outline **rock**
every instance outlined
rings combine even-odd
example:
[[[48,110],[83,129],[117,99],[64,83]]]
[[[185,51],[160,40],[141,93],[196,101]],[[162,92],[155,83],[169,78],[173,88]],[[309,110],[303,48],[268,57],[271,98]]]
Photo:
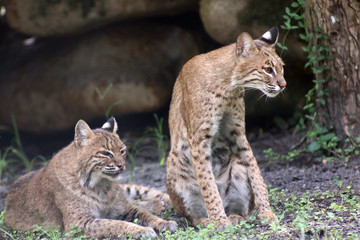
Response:
[[[167,0],[159,2],[158,0],[100,0],[74,0],[70,1],[50,0],[4,0],[3,3],[7,11],[6,16],[8,23],[12,28],[26,34],[41,36],[68,35],[76,32],[90,29],[119,20],[131,19],[149,16],[168,15],[187,10],[196,8],[198,0]]]
[[[0,109],[0,122],[11,125],[11,112],[15,116],[19,130],[36,133],[43,133],[54,132],[72,127],[80,119],[89,120],[105,116],[106,112],[111,110],[111,114],[118,116],[133,113],[142,113],[156,110],[167,104],[170,99],[173,84],[183,64],[190,58],[198,53],[197,47],[191,35],[177,27],[158,24],[138,24],[113,26],[98,30],[81,36],[69,38],[42,40],[46,43],[36,43],[32,46],[35,50],[15,62],[9,57],[9,64],[2,64],[0,79],[0,102],[5,103]],[[12,52],[7,52],[4,56],[12,56]]]
[[[227,44],[235,41],[237,36],[241,33],[240,25],[238,19],[237,13],[245,9],[247,5],[247,1],[241,0],[229,0],[225,1],[217,0],[202,0],[200,3],[200,15],[205,29],[212,38],[218,42],[222,44]]]
[[[245,31],[250,33],[253,36],[260,36],[267,30],[273,26],[279,26],[282,24],[283,20],[282,16],[284,13],[285,6],[290,5],[291,1],[284,1],[270,0],[266,1],[258,0],[200,0],[200,17],[207,32],[213,39],[222,44],[228,44],[236,41],[239,34]]]

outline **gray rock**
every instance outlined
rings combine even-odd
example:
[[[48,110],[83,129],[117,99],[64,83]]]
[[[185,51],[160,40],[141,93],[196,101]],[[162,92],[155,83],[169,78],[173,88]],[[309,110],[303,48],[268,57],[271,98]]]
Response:
[[[253,36],[261,36],[262,34],[273,26],[280,26],[284,21],[282,17],[286,6],[290,5],[291,1],[287,0],[286,1],[268,0],[267,1],[259,0],[200,0],[200,16],[206,31],[213,39],[222,44],[228,44],[236,41],[239,34],[243,32],[248,32]]]
[[[75,0],[71,1],[35,0],[4,0],[3,4],[6,8],[7,12],[6,17],[9,25],[13,28],[20,32],[32,35],[43,36],[66,35],[83,31],[107,24],[115,21],[122,20],[161,15],[168,15],[196,8],[198,0],[164,0],[160,1],[156,0]]]
[[[178,27],[155,24],[131,24],[120,26],[113,26],[80,36],[69,39],[52,40],[51,46],[41,47],[27,55],[15,63],[9,58],[11,65],[1,70],[0,81],[0,102],[4,103],[0,109],[0,122],[11,125],[11,112],[15,116],[19,129],[36,133],[57,131],[72,127],[80,119],[89,120],[105,116],[106,112],[111,110],[111,114],[118,116],[133,113],[142,113],[156,110],[167,104],[170,99],[173,84],[181,68],[186,61],[198,53],[198,48],[191,35]],[[8,56],[13,55],[9,51]]]

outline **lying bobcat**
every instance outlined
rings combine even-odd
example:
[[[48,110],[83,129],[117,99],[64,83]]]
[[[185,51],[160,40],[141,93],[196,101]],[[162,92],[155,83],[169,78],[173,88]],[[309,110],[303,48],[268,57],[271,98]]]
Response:
[[[235,224],[247,217],[255,205],[263,219],[277,220],[270,208],[267,189],[252,151],[245,134],[245,121],[244,88],[253,88],[261,90],[264,94],[270,97],[275,97],[285,88],[286,82],[283,76],[283,62],[275,52],[275,47],[278,37],[278,30],[275,26],[257,40],[253,40],[248,33],[242,33],[235,43],[205,54],[198,55],[185,64],[177,79],[174,87],[170,109],[169,122],[171,141],[171,150],[167,159],[167,190],[174,206],[178,213],[189,218],[194,225],[201,224],[205,225],[210,222],[217,222],[219,229],[231,223]]]
[[[78,121],[75,128],[75,138],[73,142],[55,155],[46,167],[34,172],[29,173],[17,180],[12,187],[7,197],[6,204],[5,221],[7,226],[22,231],[34,230],[35,224],[48,229],[61,227],[62,230],[68,231],[73,226],[81,227],[86,235],[96,238],[124,236],[131,236],[136,239],[147,235],[151,237],[157,236],[154,229],[159,231],[168,230],[174,231],[178,228],[176,222],[163,220],[142,208],[148,208],[151,212],[159,213],[163,208],[161,201],[170,202],[169,197],[155,190],[139,186],[119,185],[117,181],[125,167],[126,148],[116,133],[117,129],[117,124],[114,118],[110,118],[101,129],[91,130],[83,120]],[[134,193],[142,193],[143,200],[159,198],[150,202],[138,203],[140,207],[137,207],[126,199],[125,194],[130,198],[134,198]],[[131,223],[134,219],[138,219],[138,223],[144,226]]]

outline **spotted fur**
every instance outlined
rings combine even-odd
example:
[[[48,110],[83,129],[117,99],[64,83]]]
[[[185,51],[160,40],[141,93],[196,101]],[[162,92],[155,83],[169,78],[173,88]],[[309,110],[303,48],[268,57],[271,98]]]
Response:
[[[235,224],[247,217],[255,206],[263,218],[277,219],[270,208],[267,189],[245,133],[245,121],[244,88],[257,88],[269,97],[275,97],[285,88],[286,84],[283,74],[283,62],[275,52],[275,47],[278,36],[277,28],[272,28],[259,39],[253,40],[248,33],[242,33],[234,44],[195,57],[185,64],[177,79],[174,87],[170,109],[169,122],[171,141],[171,150],[167,159],[167,175],[166,179],[167,189],[175,209],[180,214],[189,218],[193,224],[206,224],[210,221],[217,222],[218,226],[222,227],[231,223]]]
[[[146,187],[131,185],[121,185],[116,182],[125,168],[126,148],[116,133],[118,125],[113,117],[99,129],[91,130],[85,122],[81,120],[76,124],[74,141],[55,155],[48,165],[38,171],[27,174],[14,183],[7,197],[6,203],[5,222],[8,227],[22,231],[33,230],[36,224],[46,229],[60,228],[61,230],[68,231],[74,226],[80,227],[86,235],[96,238],[119,237],[131,236],[136,239],[143,236],[156,237],[156,231],[176,230],[177,224],[173,221],[166,221],[152,214],[153,213],[159,214],[170,201],[168,195]],[[133,219],[138,219],[138,224],[132,223]]]

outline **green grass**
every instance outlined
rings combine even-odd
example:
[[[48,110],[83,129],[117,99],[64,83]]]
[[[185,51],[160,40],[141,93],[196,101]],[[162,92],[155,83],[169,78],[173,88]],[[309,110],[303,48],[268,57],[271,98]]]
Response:
[[[28,172],[33,170],[37,161],[47,162],[46,158],[42,156],[37,156],[33,158],[29,158],[25,152],[22,143],[20,135],[14,115],[11,115],[12,123],[12,128],[4,126],[0,126],[0,130],[5,131],[10,131],[13,136],[11,143],[11,145],[3,148],[2,152],[0,148],[0,179],[5,171],[12,173],[17,169],[19,165],[25,168]]]
[[[144,147],[140,146],[145,137],[140,137],[142,138],[138,138],[133,144],[131,144],[127,151],[127,156],[129,160],[130,163],[130,167],[129,171],[130,175],[129,182],[132,182],[134,178],[134,175],[133,177],[136,161],[136,159],[141,152],[142,151],[144,150]]]
[[[269,225],[259,220],[254,215],[250,217],[249,221],[243,222],[237,226],[230,226],[224,231],[217,231],[210,226],[207,228],[197,230],[191,227],[186,227],[185,230],[179,230],[173,234],[166,232],[160,235],[166,239],[360,239],[360,196],[350,187],[342,188],[342,184],[338,184],[340,189],[333,191],[306,193],[300,196],[286,194],[284,190],[270,189],[270,199],[275,211],[279,218],[279,222],[273,223]]]
[[[157,152],[160,165],[163,165],[165,162],[169,147],[169,138],[164,132],[163,125],[164,127],[164,118],[160,117],[160,119],[157,114],[153,114],[156,125],[147,127],[143,136],[137,139],[134,143],[130,144],[128,149],[127,154],[130,164],[130,182],[134,181],[133,180],[133,171],[135,167],[136,161],[135,159],[145,150],[155,149]],[[151,144],[144,144],[144,140],[151,139],[151,142],[156,144],[156,147]],[[1,166],[1,160],[0,163]]]
[[[164,118],[159,118],[157,114],[154,114],[154,118],[156,123],[156,127],[148,127],[146,133],[146,135],[155,141],[157,148],[158,155],[160,163],[160,165],[164,165],[166,157],[169,146],[168,137],[164,132],[163,125],[164,127]]]
[[[271,203],[274,211],[279,218],[279,222],[268,224],[259,220],[255,213],[250,217],[248,221],[244,221],[236,226],[230,226],[224,231],[217,231],[211,223],[208,227],[199,229],[185,224],[180,224],[181,228],[174,233],[167,231],[159,234],[158,239],[247,239],[334,239],[347,239],[351,240],[360,239],[360,198],[358,193],[349,186],[345,187],[340,180],[337,189],[331,191],[307,193],[297,196],[293,194],[288,194],[285,190],[281,190],[274,188],[270,190],[269,194]],[[13,233],[8,231],[4,225],[0,222],[0,238],[11,239],[64,239],[64,236],[57,232],[49,232],[39,229],[34,233]],[[83,239],[86,237],[77,230],[74,230],[76,239]],[[184,219],[175,216],[175,219],[180,220],[184,223]],[[175,215],[167,214],[169,218],[173,219]]]

